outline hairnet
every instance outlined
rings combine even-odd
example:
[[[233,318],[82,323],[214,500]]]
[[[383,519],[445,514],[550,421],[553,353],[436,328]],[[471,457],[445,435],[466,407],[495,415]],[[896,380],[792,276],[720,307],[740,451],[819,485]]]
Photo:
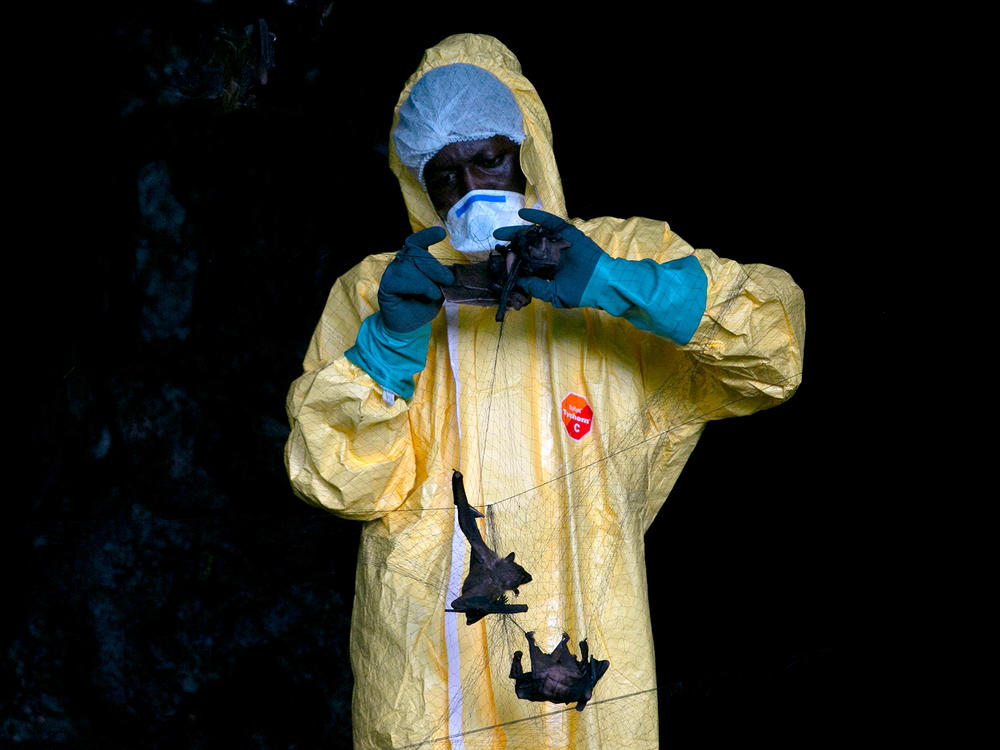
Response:
[[[392,135],[400,161],[410,169],[425,188],[423,173],[426,163],[443,147],[455,142],[487,139],[500,134],[519,144],[524,140],[522,114],[510,90],[496,76],[481,68],[467,63],[456,63],[432,69],[414,85],[407,100],[399,109],[399,121]]]

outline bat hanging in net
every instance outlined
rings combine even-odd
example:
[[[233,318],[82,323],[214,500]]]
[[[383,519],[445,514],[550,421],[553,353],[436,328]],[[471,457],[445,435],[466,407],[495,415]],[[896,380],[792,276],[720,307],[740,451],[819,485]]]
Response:
[[[532,580],[531,574],[515,562],[513,552],[502,558],[486,545],[474,519],[483,516],[468,503],[462,473],[454,471],[452,481],[453,494],[460,528],[472,547],[469,572],[463,583],[462,594],[451,603],[451,612],[465,612],[467,624],[473,624],[488,614],[509,614],[527,612],[528,606],[507,603],[506,592],[512,590],[515,596],[519,594],[518,588]]]
[[[545,701],[555,703],[576,703],[575,709],[581,712],[592,696],[593,688],[609,667],[609,660],[597,660],[590,656],[586,638],[579,643],[581,656],[579,661],[568,650],[569,635],[564,632],[560,642],[550,655],[543,653],[536,645],[533,632],[526,632],[525,636],[529,644],[530,672],[525,673],[521,663],[522,651],[514,652],[510,676],[515,682],[515,691],[518,698],[534,701]]]

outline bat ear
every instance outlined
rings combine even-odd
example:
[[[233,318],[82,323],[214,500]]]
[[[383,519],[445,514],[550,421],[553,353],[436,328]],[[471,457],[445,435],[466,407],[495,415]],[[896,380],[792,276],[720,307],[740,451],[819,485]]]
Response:
[[[515,552],[511,552],[505,559],[508,561],[514,561],[515,556]]]

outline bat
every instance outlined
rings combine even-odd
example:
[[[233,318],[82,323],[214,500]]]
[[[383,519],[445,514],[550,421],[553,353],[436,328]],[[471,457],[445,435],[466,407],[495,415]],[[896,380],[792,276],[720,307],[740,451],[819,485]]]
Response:
[[[533,632],[526,632],[525,636],[529,644],[529,655],[532,671],[525,673],[521,665],[522,651],[515,652],[509,677],[515,680],[515,691],[518,698],[534,701],[546,701],[554,703],[567,703],[576,702],[576,710],[581,712],[591,696],[593,688],[609,667],[609,660],[596,660],[590,657],[586,638],[580,642],[581,659],[577,660],[569,651],[567,645],[570,637],[564,632],[561,641],[551,654],[545,654],[536,645]]]
[[[531,296],[515,285],[522,276],[536,276],[540,278],[552,279],[560,264],[563,251],[570,247],[570,243],[562,239],[557,232],[538,225],[531,225],[525,227],[512,238],[508,246],[498,245],[486,261],[448,266],[455,274],[455,283],[441,287],[445,299],[462,304],[497,307],[496,322],[503,322],[507,309],[519,310],[531,302]]]
[[[536,276],[540,278],[552,279],[559,267],[562,257],[562,252],[571,246],[569,242],[562,239],[558,232],[539,225],[530,225],[520,230],[511,240],[507,248],[499,247],[488,259],[492,274],[500,279],[500,291],[496,317],[496,322],[503,322],[510,295],[516,292],[523,295],[524,292],[515,288],[517,280],[522,276]]]
[[[471,546],[471,558],[469,572],[463,583],[461,596],[452,601],[450,611],[465,613],[467,624],[473,624],[488,614],[495,613],[509,614],[528,611],[527,605],[507,604],[506,591],[512,591],[516,597],[519,593],[518,587],[531,581],[532,577],[527,571],[515,562],[513,552],[502,558],[485,544],[475,520],[483,516],[468,503],[462,474],[455,470],[452,480],[453,494],[460,528]]]

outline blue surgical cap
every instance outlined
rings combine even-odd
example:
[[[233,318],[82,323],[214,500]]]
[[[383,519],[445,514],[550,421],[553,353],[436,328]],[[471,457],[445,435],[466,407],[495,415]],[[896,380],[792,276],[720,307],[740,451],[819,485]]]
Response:
[[[485,139],[501,134],[519,145],[524,139],[522,114],[510,90],[496,76],[481,68],[470,64],[456,63],[433,69],[420,78],[399,110],[399,120],[393,134],[396,151],[402,163],[410,169],[424,187],[423,171],[426,164],[441,148],[455,142]]]

